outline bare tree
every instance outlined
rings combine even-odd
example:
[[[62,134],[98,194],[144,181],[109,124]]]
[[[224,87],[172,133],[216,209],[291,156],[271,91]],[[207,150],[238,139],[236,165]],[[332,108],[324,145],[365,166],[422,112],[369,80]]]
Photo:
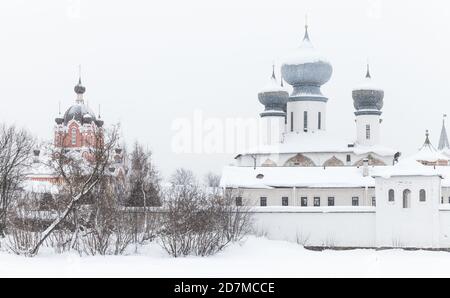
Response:
[[[177,168],[170,178],[170,182],[172,186],[181,186],[198,185],[197,180],[193,172],[190,170],[182,168]]]
[[[140,207],[157,206],[161,206],[160,195],[160,179],[157,171],[152,162],[152,156],[150,151],[144,149],[142,145],[136,142],[130,155],[130,162],[131,168],[128,177],[128,182],[129,194],[126,203],[127,206]]]
[[[99,128],[94,131],[89,145],[87,151],[81,152],[68,148],[63,145],[67,142],[61,142],[62,146],[56,148],[53,154],[53,158],[51,164],[59,177],[64,188],[68,195],[67,204],[60,215],[45,229],[36,245],[31,249],[27,255],[32,256],[36,255],[40,247],[53,231],[71,214],[75,212],[78,204],[89,196],[98,183],[105,178],[107,168],[111,160],[112,153],[118,141],[118,127],[114,127],[106,132],[103,128]],[[68,133],[64,137],[68,137]],[[77,234],[78,228],[75,232]]]
[[[207,187],[216,188],[220,187],[220,184],[221,176],[212,172],[210,172],[206,174],[204,178],[205,184]]]
[[[14,126],[1,125],[0,128],[0,235],[3,236],[5,232],[8,209],[11,203],[18,193],[21,185],[25,178],[26,170],[30,163],[30,158],[31,152],[35,144],[35,141],[27,131],[22,129],[18,129]]]
[[[232,196],[226,197],[208,192],[191,181],[196,181],[191,171],[181,170],[177,170],[172,177],[172,185],[165,195],[165,201],[164,203],[165,213],[162,217],[161,223],[160,242],[163,248],[171,255],[175,257],[193,254],[201,256],[205,256],[214,254],[223,249],[232,242],[241,240],[250,230],[250,215],[244,207],[236,207]]]

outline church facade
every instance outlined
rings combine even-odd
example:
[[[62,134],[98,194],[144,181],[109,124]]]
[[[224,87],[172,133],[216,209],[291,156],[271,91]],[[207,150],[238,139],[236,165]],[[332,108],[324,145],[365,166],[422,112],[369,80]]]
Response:
[[[25,190],[31,192],[43,194],[54,194],[58,192],[58,187],[61,183],[61,179],[50,166],[52,155],[57,153],[61,150],[68,150],[80,155],[88,163],[92,157],[92,149],[102,144],[103,140],[104,122],[101,118],[100,114],[96,115],[89,106],[85,103],[84,96],[86,91],[86,87],[82,85],[80,76],[78,82],[75,86],[74,90],[76,97],[74,104],[67,108],[64,114],[59,113],[55,119],[53,140],[51,144],[48,144],[34,150],[33,160],[29,171],[25,185]],[[115,149],[111,166],[108,170],[108,174],[118,177],[125,177],[126,173],[126,159],[122,149],[119,147]]]
[[[382,120],[384,92],[374,81],[368,65],[365,76],[360,84],[353,89],[352,93],[355,122],[355,135],[349,140],[342,140],[326,131],[327,99],[320,88],[330,80],[333,71],[332,64],[313,47],[306,25],[304,38],[299,48],[286,58],[281,66],[281,79],[277,80],[274,67],[269,84],[258,93],[258,99],[265,109],[260,115],[264,129],[262,145],[240,153],[235,157],[234,164],[223,168],[221,184],[225,191],[233,194],[236,205],[247,206],[255,213],[256,225],[264,234],[277,239],[289,239],[296,241],[307,238],[310,246],[449,248],[450,246],[450,182],[450,149],[444,119],[438,147],[432,145],[427,130],[424,145],[412,156],[402,157],[400,152],[382,145]],[[291,86],[291,92],[284,86],[284,82]]]

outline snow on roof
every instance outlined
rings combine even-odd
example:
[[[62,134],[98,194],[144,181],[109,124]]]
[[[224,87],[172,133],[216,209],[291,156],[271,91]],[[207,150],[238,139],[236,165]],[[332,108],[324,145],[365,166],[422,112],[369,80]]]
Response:
[[[329,167],[325,168],[321,167],[258,167],[255,169],[252,167],[245,167],[227,166],[223,169],[221,181],[221,186],[226,187],[259,188],[266,189],[287,187],[320,188],[342,188],[365,187],[374,187],[374,180],[371,176],[363,177],[362,168],[352,167]]]
[[[337,139],[333,134],[321,131],[320,132],[308,133],[301,133],[297,134],[293,133],[289,133],[285,135],[284,142],[272,145],[262,145],[243,152],[241,155],[252,154],[293,153],[334,152],[353,152],[358,155],[369,153],[374,153],[381,156],[387,156],[394,155],[397,151],[380,145],[370,146],[360,146],[356,144],[352,147],[349,147],[349,144],[354,144],[354,142],[343,139]]]
[[[372,90],[383,91],[383,89],[378,87],[376,83],[371,77],[365,77],[363,81],[354,88],[354,90]]]
[[[288,89],[282,86],[277,82],[276,78],[272,77],[271,77],[270,81],[265,87],[261,89],[259,93],[278,92],[285,92],[289,93]]]
[[[438,151],[433,147],[429,145],[430,146],[424,145],[419,151],[411,156],[409,157],[417,161],[422,161],[433,162],[449,160],[450,158],[446,156],[442,153]]]
[[[420,163],[413,158],[409,157],[400,160],[396,165],[387,167],[381,167],[374,169],[374,171],[370,174],[375,177],[379,177],[388,178],[396,176],[442,176],[442,171],[437,170],[437,168],[430,166],[426,166]],[[450,173],[450,167],[449,169],[449,175]]]
[[[23,189],[27,192],[40,193],[49,193],[54,194],[58,193],[58,189],[57,185],[47,181],[37,181],[28,179],[24,181]]]
[[[329,63],[328,59],[327,59],[314,47],[309,39],[304,39],[301,44],[299,48],[292,52],[284,59],[283,63],[291,65],[300,65],[304,64],[322,62]]]

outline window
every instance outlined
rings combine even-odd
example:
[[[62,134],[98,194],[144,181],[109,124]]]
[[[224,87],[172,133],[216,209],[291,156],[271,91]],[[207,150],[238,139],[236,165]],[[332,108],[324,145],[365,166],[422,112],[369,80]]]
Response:
[[[359,206],[359,197],[352,197],[352,206]]]
[[[409,189],[405,189],[403,192],[403,208],[405,209],[410,208],[411,191]]]
[[[347,154],[346,159],[347,163],[350,163],[351,161],[351,155],[349,154]]]
[[[335,206],[335,198],[333,197],[328,197],[328,206]]]
[[[426,191],[423,189],[421,189],[419,193],[419,198],[420,202],[425,202],[426,200]]]
[[[282,206],[289,206],[289,201],[288,197],[282,197]]]
[[[308,129],[308,115],[307,111],[304,111],[304,122],[303,124],[305,133]]]
[[[376,197],[372,197],[372,206],[374,206],[375,208],[376,204]]]
[[[322,122],[321,117],[321,112],[318,112],[318,129],[321,130],[321,120]]]
[[[369,140],[371,136],[370,137],[371,132],[370,129],[370,125],[366,125],[366,139]]]
[[[236,197],[235,202],[236,202],[236,206],[242,206],[242,197]]]
[[[72,145],[76,145],[76,128],[72,128],[71,137],[71,139]]]
[[[260,200],[260,206],[264,207],[267,206],[267,198],[265,197],[261,197]]]
[[[315,207],[319,207],[320,205],[320,197],[314,197],[314,205]]]
[[[395,200],[395,194],[393,189],[390,189],[388,193],[388,201],[390,202],[394,202]]]
[[[291,132],[295,131],[294,130],[294,114],[295,113],[291,112],[291,123],[290,121],[291,128]]]
[[[308,201],[307,197],[302,197],[301,200],[301,206],[303,207],[307,207],[308,205]]]

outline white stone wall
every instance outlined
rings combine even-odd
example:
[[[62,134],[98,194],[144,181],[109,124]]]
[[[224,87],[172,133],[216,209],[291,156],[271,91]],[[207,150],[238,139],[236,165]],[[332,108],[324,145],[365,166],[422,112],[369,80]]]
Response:
[[[376,177],[376,193],[377,199],[376,218],[376,233],[377,245],[380,247],[413,247],[436,248],[440,247],[440,228],[439,209],[441,198],[441,178],[437,176],[430,177],[426,176],[415,176],[407,177],[403,176],[401,177],[392,177],[388,179],[380,177]],[[403,203],[403,192],[406,188],[411,191],[410,204],[409,208],[404,208]],[[426,191],[426,201],[422,203],[419,199],[419,193],[422,188]],[[395,191],[394,202],[388,201],[388,193],[391,188]]]
[[[287,103],[287,126],[286,131],[291,133],[291,112],[294,116],[293,127],[293,132],[297,133],[304,132],[304,112],[307,111],[307,121],[308,133],[318,132],[318,113],[321,113],[321,130],[326,130],[326,103],[318,101],[294,101]]]
[[[309,207],[305,208],[295,207],[259,207],[251,209],[255,234],[274,240],[284,240],[298,243],[306,246],[356,248],[360,247],[421,248],[450,249],[450,204],[440,205],[437,211],[430,214],[412,215],[410,220],[405,216],[396,217],[395,222],[389,221],[389,217],[384,220],[383,213],[377,213],[376,207]],[[392,239],[392,231],[403,232]],[[436,216],[434,220],[430,220],[429,216]]]
[[[278,188],[276,189],[239,189],[238,191],[234,191],[235,195],[241,197],[244,204],[248,206],[260,206],[260,197],[267,197],[267,206],[282,206],[282,197],[288,197],[289,206],[301,206],[301,197],[307,197],[308,206],[314,206],[314,197],[320,197],[320,206],[328,206],[328,197],[334,197],[335,206],[352,206],[352,197],[359,197],[359,206],[372,206],[372,199],[375,195],[375,191],[374,188]]]
[[[275,116],[267,116],[261,118],[262,125],[262,129],[263,145],[271,145],[276,144],[281,142],[286,127],[285,122],[285,117]]]
[[[375,145],[380,144],[380,115],[361,115],[356,117],[356,127],[357,143],[363,146],[371,146]],[[370,129],[370,137],[368,140],[366,137],[366,125],[369,125]]]
[[[296,207],[283,209],[270,207],[268,208],[255,208],[253,216],[255,231],[258,235],[262,235],[274,240],[285,240],[295,242],[305,246],[336,247],[375,247],[375,207],[370,207],[334,208],[328,207],[312,208],[300,208]]]

